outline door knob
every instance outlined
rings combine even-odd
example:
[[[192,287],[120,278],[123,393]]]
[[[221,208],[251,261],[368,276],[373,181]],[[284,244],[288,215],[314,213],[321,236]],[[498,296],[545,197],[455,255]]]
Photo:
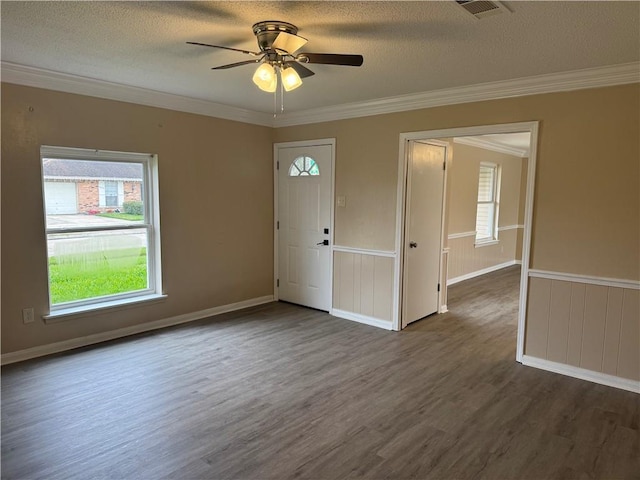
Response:
[[[321,242],[317,243],[317,245],[323,245],[327,246],[329,245],[329,241],[330,240],[326,239]]]
[[[417,246],[418,246],[416,242],[412,241],[409,243],[409,247],[412,248],[417,248]]]

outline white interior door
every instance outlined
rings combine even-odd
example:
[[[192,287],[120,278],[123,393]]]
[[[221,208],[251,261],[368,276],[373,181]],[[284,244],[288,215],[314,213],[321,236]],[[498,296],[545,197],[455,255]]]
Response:
[[[414,141],[410,141],[407,177],[407,195],[405,225],[403,309],[402,321],[403,327],[412,322],[425,317],[438,311],[438,286],[440,275],[440,268],[442,233],[442,218],[444,179],[444,168],[446,156],[446,147]]]
[[[329,312],[331,305],[331,222],[332,169],[333,145],[294,146],[277,146],[277,158],[279,163],[278,174],[278,292],[279,299]]]

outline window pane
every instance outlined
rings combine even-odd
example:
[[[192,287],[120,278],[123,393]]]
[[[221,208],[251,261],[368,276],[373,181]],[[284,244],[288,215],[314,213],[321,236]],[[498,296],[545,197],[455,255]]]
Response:
[[[105,188],[105,195],[110,196],[116,196],[117,198],[118,188],[118,182],[114,181],[106,181],[104,182]]]
[[[476,230],[476,239],[489,239],[493,238],[493,203],[485,203],[477,205]]]
[[[55,159],[43,158],[44,196],[47,229],[119,225],[129,225],[133,222],[144,223],[143,195],[144,183],[142,163]]]
[[[300,174],[300,170],[295,166],[297,165],[293,164],[290,167],[289,172],[289,176],[299,176]]]
[[[114,181],[104,181],[105,202],[105,206],[109,206],[118,207],[118,182]]]
[[[98,232],[48,234],[49,277],[51,304],[55,304],[148,289],[147,247],[148,243],[147,231],[144,227],[139,229]]]
[[[493,201],[494,183],[494,173],[495,169],[491,167],[484,166],[480,166],[479,182],[478,193],[478,201]]]
[[[289,176],[316,176],[320,175],[319,168],[316,162],[313,158],[309,157],[301,157],[296,158],[291,165],[289,169]]]

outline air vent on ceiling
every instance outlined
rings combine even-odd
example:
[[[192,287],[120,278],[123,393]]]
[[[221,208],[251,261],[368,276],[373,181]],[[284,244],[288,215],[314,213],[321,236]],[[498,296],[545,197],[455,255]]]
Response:
[[[474,16],[475,18],[480,19],[489,16],[501,13],[509,13],[509,11],[505,6],[505,5],[498,1],[482,0],[455,0],[463,9]]]

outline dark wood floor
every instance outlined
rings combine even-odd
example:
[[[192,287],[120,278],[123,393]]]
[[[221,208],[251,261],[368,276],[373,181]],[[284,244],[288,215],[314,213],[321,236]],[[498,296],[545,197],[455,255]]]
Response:
[[[388,332],[291,305],[274,303],[187,325],[5,367],[2,372],[2,478],[29,479],[83,479],[106,478],[147,479],[277,479],[414,478],[455,479],[640,478],[639,449],[639,397],[631,393],[518,365],[514,360],[519,269],[515,266],[450,288],[449,313],[424,319],[401,332]]]

